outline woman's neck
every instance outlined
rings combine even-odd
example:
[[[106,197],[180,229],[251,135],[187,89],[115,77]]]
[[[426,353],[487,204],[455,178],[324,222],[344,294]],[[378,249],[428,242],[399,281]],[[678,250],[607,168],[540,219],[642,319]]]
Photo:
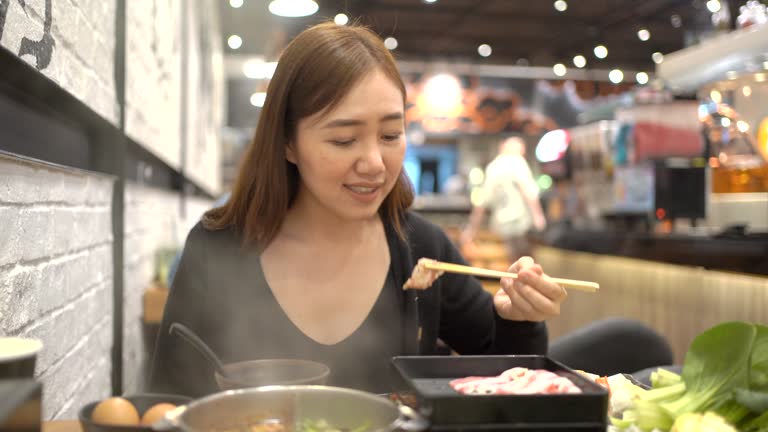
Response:
[[[316,242],[332,242],[338,244],[345,244],[363,241],[371,232],[381,226],[381,221],[378,214],[374,215],[369,218],[353,220],[340,218],[337,214],[324,207],[305,198],[300,195],[288,211],[281,228],[281,233],[292,238]]]

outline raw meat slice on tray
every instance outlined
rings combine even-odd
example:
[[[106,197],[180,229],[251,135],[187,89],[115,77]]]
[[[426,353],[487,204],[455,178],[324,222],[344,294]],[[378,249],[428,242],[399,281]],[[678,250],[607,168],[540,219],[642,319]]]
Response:
[[[469,377],[452,380],[449,385],[460,394],[500,395],[529,394],[566,394],[581,393],[581,389],[567,378],[546,370],[516,367],[505,371],[499,375],[490,377]]]

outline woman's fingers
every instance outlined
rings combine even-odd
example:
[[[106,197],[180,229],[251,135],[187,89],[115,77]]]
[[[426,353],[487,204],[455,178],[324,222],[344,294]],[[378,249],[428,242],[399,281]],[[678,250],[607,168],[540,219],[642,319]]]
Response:
[[[510,267],[508,271],[514,273],[519,273],[522,269],[531,267],[536,265],[532,257],[524,256],[519,259],[514,263]]]
[[[503,293],[499,293],[499,298],[496,303],[498,313],[506,319],[520,320],[541,321],[560,314],[560,304],[567,296],[566,291],[547,276],[540,265],[536,264],[531,257],[523,257],[513,264],[508,271],[518,273],[517,279],[503,278],[501,282]]]
[[[520,284],[516,289],[518,295],[531,305],[535,312],[546,317],[559,315],[560,311],[559,303],[546,296],[541,292],[530,285]]]
[[[567,296],[567,292],[559,285],[551,281],[550,277],[546,275],[535,273],[526,270],[518,274],[518,280],[529,287],[530,287],[551,301],[559,303],[563,301]]]

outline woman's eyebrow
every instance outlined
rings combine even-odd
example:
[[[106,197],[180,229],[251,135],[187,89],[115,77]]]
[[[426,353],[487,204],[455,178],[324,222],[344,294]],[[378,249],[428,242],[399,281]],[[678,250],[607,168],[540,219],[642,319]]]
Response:
[[[366,123],[362,120],[354,119],[336,119],[329,122],[322,126],[323,129],[342,127],[347,127],[364,125]],[[387,121],[400,120],[404,117],[402,112],[395,112],[393,113],[387,114],[381,117],[379,121]]]

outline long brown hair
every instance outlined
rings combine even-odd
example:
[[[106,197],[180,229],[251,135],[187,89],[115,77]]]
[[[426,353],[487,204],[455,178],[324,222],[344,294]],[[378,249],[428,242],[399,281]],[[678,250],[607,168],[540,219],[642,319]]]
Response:
[[[332,23],[323,23],[303,31],[287,46],[280,58],[273,77],[268,86],[267,95],[253,140],[244,155],[230,199],[224,206],[210,210],[203,216],[203,226],[213,230],[233,228],[243,236],[244,245],[268,245],[276,236],[288,210],[295,200],[300,180],[296,166],[286,160],[286,147],[294,140],[299,120],[334,108],[354,85],[370,72],[378,68],[401,89],[405,105],[406,90],[394,59],[377,35],[367,28],[359,26],[343,26]],[[385,222],[391,223],[400,237],[405,238],[402,218],[405,211],[413,203],[413,189],[402,170],[397,182],[380,207],[379,214]]]

